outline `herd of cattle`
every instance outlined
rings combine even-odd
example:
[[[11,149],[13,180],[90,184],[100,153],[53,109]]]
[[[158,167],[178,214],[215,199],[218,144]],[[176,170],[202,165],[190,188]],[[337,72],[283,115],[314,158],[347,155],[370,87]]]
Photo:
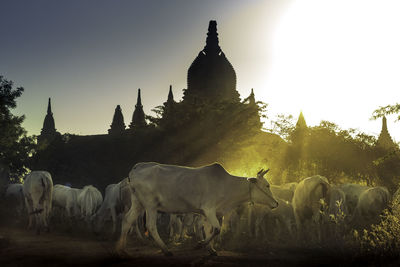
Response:
[[[127,177],[117,184],[111,184],[105,189],[104,201],[100,191],[91,185],[79,189],[57,184],[53,186],[51,175],[45,171],[33,171],[24,178],[24,183],[8,185],[5,197],[12,198],[16,206],[16,211],[26,210],[29,220],[29,229],[35,225],[37,232],[49,229],[49,217],[56,213],[71,224],[75,220],[83,220],[94,232],[99,232],[104,228],[105,222],[111,219],[113,233],[121,233],[116,248],[118,252],[125,252],[127,235],[134,229],[141,239],[144,227],[166,255],[172,255],[168,248],[160,237],[157,228],[157,222],[160,214],[170,214],[168,227],[171,238],[178,236],[183,237],[187,233],[193,233],[199,242],[199,247],[206,247],[212,255],[216,253],[213,247],[213,241],[222,230],[233,234],[244,231],[256,238],[267,238],[271,231],[278,233],[286,233],[297,237],[299,241],[306,240],[311,231],[317,240],[321,240],[326,221],[341,217],[351,228],[361,228],[379,222],[383,210],[389,207],[390,195],[385,187],[372,187],[355,184],[332,185],[325,177],[317,175],[303,179],[298,183],[291,183],[279,185],[270,185],[264,176],[268,171],[261,170],[254,178],[239,177],[231,175],[218,163],[198,168],[193,168],[147,162],[135,164]]]

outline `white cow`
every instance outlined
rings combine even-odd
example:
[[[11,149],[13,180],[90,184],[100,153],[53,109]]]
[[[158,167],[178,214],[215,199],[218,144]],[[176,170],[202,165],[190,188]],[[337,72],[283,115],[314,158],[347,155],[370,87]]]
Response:
[[[127,184],[127,178],[116,184],[111,184],[107,186],[105,193],[104,201],[99,209],[96,213],[93,219],[95,223],[95,232],[99,232],[103,226],[105,221],[111,217],[113,224],[112,233],[115,233],[119,215],[125,214],[130,208],[131,202],[131,190],[128,183]]]
[[[21,184],[12,184],[8,185],[6,190],[5,197],[8,201],[10,201],[15,208],[16,213],[19,218],[21,216],[24,209],[25,204],[24,206],[25,201],[23,191],[23,185]]]
[[[95,214],[97,210],[101,205],[103,201],[103,198],[101,192],[97,189],[91,185],[88,185],[83,188],[80,192],[77,199],[79,207],[80,207],[81,215],[86,221],[88,224],[90,221],[91,217]]]
[[[33,171],[25,177],[23,188],[23,193],[25,198],[29,219],[29,223],[28,228],[32,228],[33,221],[32,217],[35,217],[36,229],[39,234],[42,228],[48,230],[48,220],[52,205],[52,198],[53,184],[51,176],[47,171]]]
[[[277,198],[279,203],[279,204],[278,208],[271,210],[270,215],[270,217],[272,220],[278,228],[279,233],[283,233],[285,232],[289,234],[293,234],[295,225],[296,224],[293,207],[291,203],[285,200],[284,200]],[[274,224],[269,224],[271,228]]]
[[[372,187],[356,184],[347,183],[340,186],[340,189],[345,193],[346,203],[345,201],[345,206],[349,215],[352,216],[354,212],[358,202],[360,196],[363,192]]]
[[[269,183],[262,176],[268,171],[259,171],[257,178],[248,178],[232,176],[218,163],[198,168],[193,168],[161,164],[152,162],[150,163],[139,163],[134,166],[129,175],[130,185],[134,193],[131,208],[123,219],[121,237],[117,244],[117,251],[121,252],[126,246],[126,237],[131,225],[144,210],[146,211],[146,225],[153,238],[161,248],[165,255],[172,255],[164,243],[160,238],[156,228],[157,211],[169,213],[197,213],[203,215],[212,228],[212,233],[206,232],[207,237],[202,243],[205,247],[220,231],[220,225],[219,218],[241,204],[247,202],[253,202],[267,205],[271,208],[277,208],[278,202],[273,198]],[[216,252],[209,247],[210,254]]]
[[[288,182],[290,183],[281,184],[280,187],[284,189],[288,189],[292,191],[293,192],[294,192],[298,184],[297,182]]]
[[[392,200],[392,210],[395,216],[400,216],[400,188],[398,188],[393,195]]]
[[[347,216],[348,212],[346,202],[346,195],[340,186],[331,186],[330,196],[329,209],[329,214],[331,214],[335,216],[335,217],[343,215]]]
[[[322,212],[324,207],[323,202],[328,206],[330,201],[329,197],[330,191],[330,186],[327,179],[325,177],[318,175],[306,178],[299,182],[294,193],[292,204],[296,221],[299,239],[303,239],[304,235],[307,230],[306,228],[310,226],[318,231],[316,232],[318,241],[321,241],[322,231],[321,225],[322,221]]]
[[[293,198],[294,192],[295,191],[290,188],[285,188],[281,186],[273,185],[271,185],[271,192],[272,192],[274,196],[286,201],[291,202]]]
[[[293,234],[293,228],[296,224],[292,205],[288,201],[275,197],[279,204],[277,208],[272,210],[268,209],[261,205],[253,205],[248,207],[251,215],[249,217],[249,228],[248,232],[259,240],[266,239],[269,235],[274,234],[277,236],[285,234]]]
[[[390,194],[386,187],[372,187],[362,192],[359,198],[354,214],[352,222],[355,227],[366,227],[371,224],[379,223],[381,215],[384,209],[388,208],[389,203],[390,199]]]
[[[78,217],[80,213],[80,211],[78,203],[78,197],[79,193],[83,190],[75,188],[72,188],[68,186],[58,184],[53,186],[53,205],[58,207],[62,209],[66,214],[68,218]]]

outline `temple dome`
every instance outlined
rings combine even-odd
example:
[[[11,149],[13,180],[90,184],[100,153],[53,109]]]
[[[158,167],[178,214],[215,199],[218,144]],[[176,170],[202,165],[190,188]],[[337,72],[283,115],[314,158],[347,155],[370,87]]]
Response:
[[[239,94],[236,90],[236,75],[234,69],[219,46],[218,35],[216,25],[217,25],[216,21],[210,21],[208,31],[206,45],[202,51],[198,55],[189,68],[187,77],[188,87],[184,94],[184,100],[194,97],[195,98],[206,98],[210,100],[236,102],[240,101]]]

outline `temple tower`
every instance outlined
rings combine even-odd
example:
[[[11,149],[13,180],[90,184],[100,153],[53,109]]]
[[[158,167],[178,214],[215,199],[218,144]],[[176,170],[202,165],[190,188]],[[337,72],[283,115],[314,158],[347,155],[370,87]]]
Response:
[[[199,100],[217,102],[223,101],[232,102],[240,102],[239,94],[236,90],[236,75],[234,69],[220,48],[219,44],[216,21],[211,20],[209,24],[206,42],[206,45],[193,62],[188,70],[187,83],[188,88],[185,90],[183,100],[195,103]]]
[[[256,105],[255,96],[253,89],[252,87],[250,95],[245,99],[244,100],[244,101],[242,102],[247,103],[252,106],[255,106]]]
[[[296,125],[293,131],[290,135],[290,141],[297,146],[303,147],[301,146],[303,146],[307,136],[308,136],[309,130],[305,120],[304,116],[302,112],[300,112]]]
[[[138,91],[137,104],[135,105],[135,109],[133,114],[131,124],[130,122],[129,128],[132,130],[145,127],[147,124],[145,118],[145,114],[143,110],[143,106],[141,102],[141,92],[139,87]]]
[[[167,103],[172,103],[176,102],[174,100],[172,89],[172,85],[170,85],[169,90],[168,96]]]
[[[53,140],[55,136],[59,135],[60,134],[56,131],[55,124],[55,123],[51,107],[51,98],[49,98],[48,101],[47,113],[44,120],[40,135],[38,137],[38,143],[42,143],[44,140],[51,141]]]
[[[166,102],[164,102],[165,112],[169,112],[173,107],[176,103],[174,100],[174,98],[172,90],[172,85],[170,85],[169,90],[168,97]]]
[[[300,128],[299,129],[303,128],[303,129],[308,127],[305,120],[304,116],[302,112],[300,112],[297,123],[296,124],[296,128]]]
[[[382,119],[382,127],[381,132],[378,138],[377,142],[377,146],[388,150],[396,147],[396,145],[393,141],[388,131],[387,124],[387,120],[385,116]]]
[[[109,134],[112,135],[118,135],[122,134],[125,130],[125,125],[123,116],[122,111],[120,105],[117,105],[116,109],[115,107],[115,110],[112,123],[110,126],[111,127],[108,131]]]

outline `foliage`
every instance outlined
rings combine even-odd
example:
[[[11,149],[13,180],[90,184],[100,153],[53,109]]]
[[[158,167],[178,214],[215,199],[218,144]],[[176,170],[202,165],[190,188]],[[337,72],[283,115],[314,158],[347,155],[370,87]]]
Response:
[[[23,87],[13,88],[13,82],[5,79],[0,75],[0,162],[8,168],[12,177],[16,178],[26,172],[29,164],[29,158],[34,148],[34,138],[28,136],[25,130],[21,125],[24,119],[24,116],[16,116],[11,113],[11,109],[16,108],[16,99],[21,95],[24,90]]]
[[[335,183],[343,182],[344,178],[356,182],[362,180],[366,180],[370,184],[378,182],[377,167],[372,163],[377,157],[377,153],[375,147],[375,138],[353,129],[345,130],[340,129],[336,124],[326,121],[321,121],[320,125],[313,127],[301,127],[297,126],[292,130],[288,136],[289,144],[281,163],[282,167],[287,169],[285,182],[295,181],[311,175],[319,174],[325,176]]]
[[[400,220],[399,216],[393,214],[386,209],[380,223],[376,225],[371,225],[371,229],[363,229],[362,233],[355,230],[353,232],[354,238],[359,246],[361,254],[367,254],[376,256],[381,257],[400,257]]]
[[[399,114],[400,112],[400,104],[397,103],[393,105],[389,105],[382,107],[380,107],[373,112],[373,114],[372,119],[376,119],[387,115],[395,114]],[[400,118],[400,114],[398,117],[398,121]]]
[[[295,128],[294,119],[293,115],[278,114],[275,120],[271,120],[270,122],[270,126],[269,128],[265,128],[266,131],[276,134],[282,137],[284,140],[289,141],[289,137]]]

